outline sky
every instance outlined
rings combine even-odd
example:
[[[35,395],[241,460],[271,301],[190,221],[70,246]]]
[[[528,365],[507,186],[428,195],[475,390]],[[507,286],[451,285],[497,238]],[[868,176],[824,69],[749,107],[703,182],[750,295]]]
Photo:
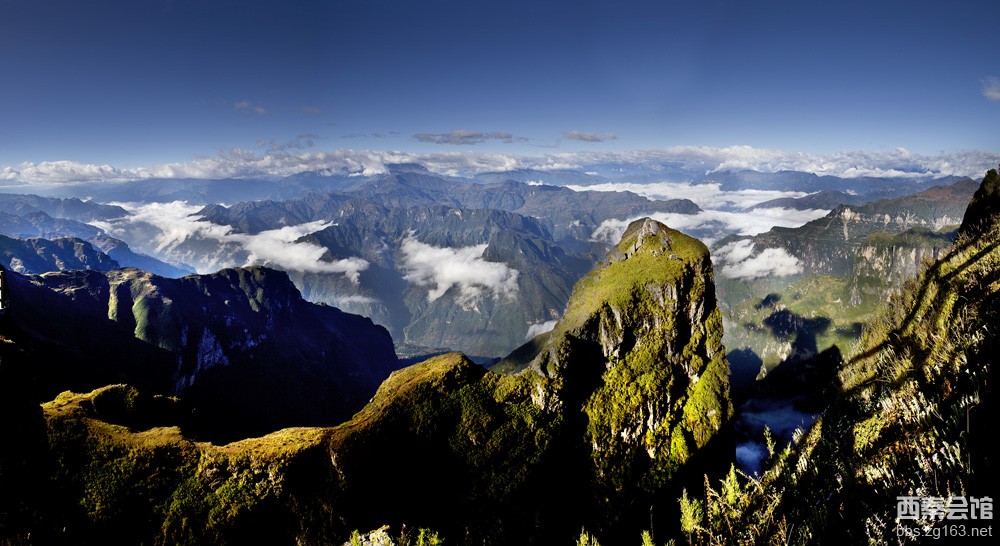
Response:
[[[282,174],[316,166],[317,157],[343,157],[345,150],[455,157],[554,157],[560,154],[615,154],[666,149],[729,150],[736,154],[806,154],[809,158],[918,157],[930,160],[979,151],[978,158],[1000,155],[1000,42],[997,38],[998,1],[840,1],[784,0],[620,1],[391,1],[0,0],[0,177],[27,178],[44,167],[66,178],[106,177],[108,172],[190,174],[207,161],[254,161],[256,172]],[[149,169],[157,165],[184,165],[184,169]]]

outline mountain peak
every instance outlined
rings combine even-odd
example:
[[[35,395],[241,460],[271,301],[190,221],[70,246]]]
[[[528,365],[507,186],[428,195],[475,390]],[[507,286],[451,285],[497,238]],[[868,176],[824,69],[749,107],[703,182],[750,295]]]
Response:
[[[968,206],[960,230],[961,235],[976,235],[982,233],[991,224],[996,221],[996,217],[1000,211],[1000,175],[996,169],[990,169],[986,174],[982,182]]]
[[[708,255],[708,248],[698,240],[684,234],[650,218],[646,217],[631,222],[625,231],[619,243],[609,251],[607,258],[609,262],[614,263],[628,258],[641,250],[645,250],[655,256],[668,252],[672,257],[686,260],[700,259]]]

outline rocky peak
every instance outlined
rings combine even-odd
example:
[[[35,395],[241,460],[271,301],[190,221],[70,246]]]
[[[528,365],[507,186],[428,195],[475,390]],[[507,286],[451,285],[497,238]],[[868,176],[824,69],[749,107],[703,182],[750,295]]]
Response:
[[[1000,176],[996,169],[990,169],[986,174],[979,188],[975,193],[967,209],[960,228],[960,235],[975,236],[985,231],[995,221],[1000,210]]]
[[[648,218],[632,222],[607,262],[578,282],[565,314],[531,363],[532,369],[553,381],[553,390],[536,396],[536,404],[564,410],[579,404],[587,417],[587,443],[592,446],[591,457],[597,480],[617,495],[636,488],[651,490],[664,484],[696,449],[704,447],[731,415],[727,368],[722,343],[721,314],[716,304],[712,266],[708,250],[701,242]]]

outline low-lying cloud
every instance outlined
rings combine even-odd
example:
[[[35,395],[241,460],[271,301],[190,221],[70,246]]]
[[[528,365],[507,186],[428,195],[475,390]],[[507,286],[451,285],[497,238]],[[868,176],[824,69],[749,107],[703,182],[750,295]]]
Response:
[[[418,286],[430,288],[427,297],[429,303],[436,300],[455,286],[459,291],[459,303],[467,304],[483,296],[485,291],[493,292],[493,298],[509,297],[518,291],[518,271],[509,267],[503,263],[485,261],[482,256],[487,246],[483,244],[457,248],[437,247],[423,243],[410,234],[403,241],[401,247],[403,268],[406,272],[404,279]]]
[[[780,198],[798,198],[809,195],[805,192],[747,189],[732,191],[723,191],[718,183],[697,184],[670,182],[655,182],[651,183],[606,183],[590,185],[567,185],[567,187],[576,191],[601,191],[616,192],[629,191],[653,200],[689,199],[703,208],[714,209],[726,208],[740,210],[767,201]]]
[[[553,330],[558,322],[558,320],[551,320],[537,324],[533,324],[529,326],[524,340],[529,340],[541,334],[549,332]]]
[[[826,216],[830,211],[818,209],[799,210],[783,208],[766,208],[743,212],[736,212],[717,210],[703,210],[696,214],[664,213],[656,213],[645,215],[670,227],[697,237],[708,245],[724,236],[733,234],[748,236],[766,232],[776,226],[790,228],[798,227],[810,221]],[[596,241],[617,243],[630,223],[642,216],[623,219],[613,219],[604,221],[592,232],[592,239]]]
[[[315,273],[342,273],[356,285],[359,281],[359,275],[370,265],[366,260],[356,257],[327,261],[321,259],[326,252],[324,247],[311,243],[298,241],[301,237],[328,227],[330,222],[317,221],[253,234],[236,233],[231,226],[218,225],[201,219],[195,215],[202,207],[181,202],[136,205],[122,204],[130,213],[129,217],[111,222],[92,222],[113,236],[123,239],[138,250],[172,261],[187,261],[200,273],[208,273],[227,267],[265,265],[287,270]],[[184,247],[195,245],[205,252],[192,252]]]
[[[783,277],[802,273],[803,269],[801,262],[795,257],[782,248],[767,248],[754,255],[754,243],[748,240],[741,240],[726,245],[716,250],[714,254],[717,263],[722,263],[719,272],[722,277],[749,280],[766,277]]]

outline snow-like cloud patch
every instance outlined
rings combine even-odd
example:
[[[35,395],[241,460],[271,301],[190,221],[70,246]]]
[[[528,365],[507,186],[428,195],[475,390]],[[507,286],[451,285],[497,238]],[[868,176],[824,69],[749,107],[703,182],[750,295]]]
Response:
[[[541,334],[549,332],[553,330],[558,322],[558,320],[550,320],[536,324],[531,324],[528,328],[525,338],[525,340],[529,340]]]
[[[743,209],[765,201],[781,198],[800,198],[809,194],[803,192],[747,189],[732,191],[723,191],[718,183],[697,184],[665,182],[644,183],[605,183],[590,185],[566,185],[575,191],[603,191],[616,192],[629,191],[653,200],[690,199],[702,208],[714,209],[725,208]]]
[[[492,291],[494,298],[508,297],[518,290],[518,271],[509,267],[503,263],[485,261],[482,256],[487,244],[467,246],[459,248],[437,247],[423,243],[410,234],[401,243],[402,265],[406,273],[403,278],[416,285],[429,288],[427,297],[429,302],[435,301],[453,287],[459,288],[459,303],[470,303],[483,295],[485,290]]]
[[[719,273],[722,277],[748,280],[766,277],[783,277],[801,273],[803,269],[801,262],[786,250],[782,248],[767,248],[754,255],[754,242],[747,240],[741,240],[726,245],[716,250],[715,255],[716,260],[722,264]]]
[[[249,254],[245,265],[259,264],[266,265],[273,265],[282,269],[314,273],[343,273],[353,284],[358,284],[361,272],[368,268],[369,262],[361,258],[353,257],[331,261],[325,261],[320,258],[328,251],[323,247],[309,242],[297,242],[299,238],[331,226],[328,222],[317,221],[293,226],[287,226],[279,229],[263,231],[257,234],[230,233],[221,238],[222,242],[232,241],[241,244]]]
[[[203,260],[194,264],[199,273],[206,273],[227,267],[265,265],[287,270],[315,273],[342,273],[356,285],[359,281],[359,275],[370,265],[366,260],[354,257],[331,261],[321,259],[327,251],[324,247],[311,243],[297,241],[302,237],[328,227],[330,222],[317,221],[265,231],[255,234],[236,233],[231,226],[213,224],[195,215],[202,207],[181,202],[121,205],[131,212],[128,217],[110,222],[92,222],[111,235],[121,238],[141,251],[168,258],[180,259],[176,252],[186,242],[208,243],[215,251],[198,255]]]
[[[375,303],[379,303],[378,299],[368,296],[360,294],[336,294],[326,298],[327,302],[332,305],[343,310],[347,310],[355,306],[366,306]]]
[[[703,210],[697,214],[657,213],[646,215],[670,227],[700,238],[707,244],[724,236],[732,234],[748,236],[767,232],[773,227],[794,228],[827,215],[830,211],[818,209],[799,210],[783,208],[766,208],[738,212],[718,210]],[[594,231],[591,237],[596,241],[617,243],[630,223],[642,216],[623,219],[614,219],[603,221]]]

